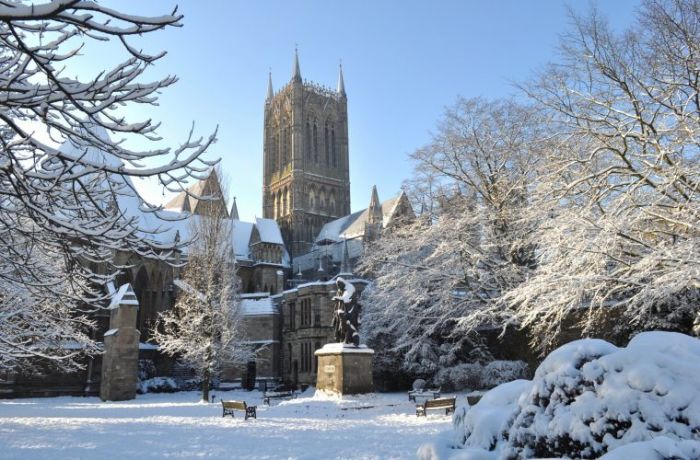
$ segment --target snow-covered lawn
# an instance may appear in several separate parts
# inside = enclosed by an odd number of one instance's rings
[[[293,458],[305,459],[362,458],[414,458],[420,445],[434,440],[437,433],[451,429],[451,416],[436,412],[426,417],[416,417],[414,403],[408,403],[406,393],[375,394],[337,399],[314,395],[310,389],[295,400],[273,401],[270,407],[262,405],[262,393],[241,391],[215,392],[218,401],[213,404],[200,403],[197,392],[140,395],[133,401],[105,403],[94,397],[84,398],[70,397],[0,400],[0,459],[58,459],[237,458],[262,459]],[[258,418],[245,421],[239,411],[234,419],[230,417],[222,418],[219,398],[244,400],[258,407]]]

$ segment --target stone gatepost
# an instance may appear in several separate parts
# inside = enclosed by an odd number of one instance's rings
[[[338,395],[370,393],[374,391],[372,372],[372,359],[374,351],[365,345],[357,346],[340,343],[331,343],[326,345],[314,353],[318,358],[317,381],[316,389],[322,391]]]
[[[134,292],[129,283],[121,286],[114,296],[110,306],[110,328],[104,335],[104,348],[101,379],[100,398],[104,401],[111,401],[130,400],[135,399],[138,375],[138,361],[140,333],[136,328],[137,315],[139,304]]]

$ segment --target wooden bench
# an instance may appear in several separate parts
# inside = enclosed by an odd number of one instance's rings
[[[417,402],[416,397],[432,398],[435,399],[440,398],[441,394],[441,389],[440,388],[436,389],[414,390],[408,392],[408,397],[409,401]]]
[[[270,406],[270,399],[294,398],[296,396],[293,390],[287,391],[265,391],[263,399],[263,403]]]
[[[221,400],[223,412],[222,418],[228,415],[234,416],[234,411],[239,410],[243,411],[245,415],[245,421],[250,417],[256,418],[256,406],[249,406],[243,401],[224,401],[223,399]]]
[[[449,415],[450,413],[455,411],[456,397],[454,398],[443,398],[430,400],[426,400],[423,404],[416,405],[416,415],[419,416],[421,415],[426,416],[427,410],[434,409],[445,409],[445,414]]]

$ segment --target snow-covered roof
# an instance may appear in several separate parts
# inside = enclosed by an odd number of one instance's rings
[[[316,243],[327,242],[338,242],[344,239],[350,239],[365,235],[365,225],[369,220],[369,208],[362,210],[329,222],[323,226],[316,239]],[[382,226],[386,227],[392,220],[400,203],[407,200],[404,193],[398,195],[381,203],[382,219]]]
[[[250,240],[254,224],[252,223],[239,220],[233,220],[233,239],[234,251],[237,258],[246,259],[250,258],[249,248],[250,244]]]
[[[280,313],[270,297],[265,297],[256,299],[250,298],[245,298],[241,299],[240,309],[243,316],[273,315]]]
[[[341,237],[341,240],[332,244],[319,245],[315,245],[312,251],[306,254],[294,258],[294,276],[298,270],[304,271],[319,267],[319,257],[323,258],[330,257],[333,262],[338,264],[342,262],[344,255],[344,249],[346,244],[348,249],[348,257],[352,260],[356,259],[363,253],[363,241],[359,238],[354,238],[343,241]]]
[[[255,224],[258,230],[260,237],[260,241],[266,243],[277,244],[282,245],[284,244],[280,230],[278,224],[275,220],[271,219],[263,218],[256,218],[256,222]]]

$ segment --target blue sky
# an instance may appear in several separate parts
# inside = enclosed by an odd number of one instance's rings
[[[298,46],[302,77],[335,88],[339,63],[342,58],[349,109],[351,204],[353,211],[368,206],[372,184],[376,184],[382,201],[398,193],[403,180],[410,176],[412,167],[406,156],[429,141],[431,132],[445,107],[453,104],[458,96],[495,98],[518,95],[511,82],[523,81],[547,61],[556,60],[558,36],[568,28],[567,5],[577,11],[586,11],[591,3],[548,0],[434,1],[393,0],[389,1],[192,1],[181,2],[178,10],[185,15],[183,27],[149,35],[138,44],[148,52],[167,50],[169,54],[148,72],[149,77],[177,74],[181,80],[162,94],[159,107],[132,114],[163,121],[159,133],[172,144],[182,141],[194,120],[198,134],[207,134],[219,125],[218,141],[209,151],[208,158],[222,157],[222,167],[231,180],[231,195],[236,195],[241,218],[248,221],[261,214],[263,111],[269,68],[272,72],[275,90],[290,80],[294,47]],[[633,20],[638,0],[608,0],[596,4],[615,26],[624,27]],[[114,0],[104,3],[133,14],[161,14],[169,11],[174,2],[127,2]],[[91,47],[86,49],[86,69],[100,69],[119,57]],[[153,201],[168,198],[151,186],[144,191]]]

